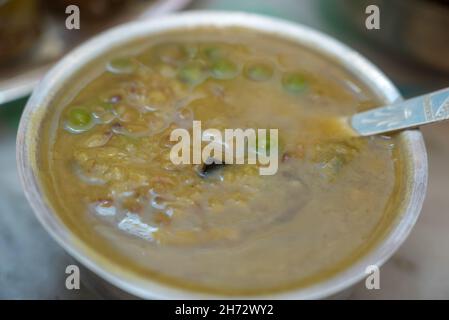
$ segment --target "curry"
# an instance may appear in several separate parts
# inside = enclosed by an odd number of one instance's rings
[[[368,253],[387,232],[393,220],[401,193],[401,154],[394,135],[363,138],[352,137],[340,118],[380,104],[379,100],[361,81],[330,59],[282,38],[243,29],[216,29],[212,28],[174,32],[153,36],[106,55],[89,67],[101,70],[93,75],[87,72],[77,82],[73,94],[67,93],[65,103],[56,103],[46,117],[39,146],[40,176],[48,201],[73,234],[95,251],[124,270],[178,287],[230,295],[266,293],[311,285],[337,274]],[[278,129],[278,169],[275,175],[259,175],[260,164],[174,164],[170,159],[170,150],[176,142],[170,139],[170,133],[177,128],[192,130],[192,121],[201,121],[203,129],[250,128]],[[267,140],[266,147],[274,142]]]

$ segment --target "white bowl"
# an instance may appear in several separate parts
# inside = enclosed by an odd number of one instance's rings
[[[34,91],[22,115],[17,140],[17,157],[19,174],[26,195],[38,219],[55,240],[77,260],[109,283],[135,296],[145,298],[192,299],[227,298],[219,295],[197,292],[171,286],[149,279],[139,278],[113,265],[77,238],[61,221],[44,199],[43,192],[36,173],[38,169],[36,150],[43,118],[56,93],[64,89],[76,71],[112,48],[116,48],[134,40],[173,30],[210,26],[223,28],[230,27],[242,27],[276,35],[298,43],[332,59],[354,74],[387,104],[401,99],[399,92],[383,73],[359,54],[332,38],[309,28],[273,18],[244,13],[202,12],[187,12],[148,21],[131,23],[120,26],[101,34],[77,48],[66,56],[50,70]],[[328,279],[311,286],[263,296],[239,296],[234,298],[312,299],[328,297],[344,290],[365,277],[365,270],[368,265],[381,266],[399,247],[409,234],[419,215],[425,195],[427,180],[427,156],[422,136],[419,130],[409,130],[400,133],[399,140],[405,155],[406,181],[405,196],[399,209],[398,217],[384,239],[370,252],[361,259],[343,271]]]

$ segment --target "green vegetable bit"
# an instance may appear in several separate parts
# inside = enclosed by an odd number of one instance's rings
[[[272,77],[273,73],[273,69],[270,65],[263,63],[252,63],[254,64],[247,65],[244,72],[246,77],[251,80],[256,81],[266,81],[270,79]]]
[[[86,131],[93,127],[94,123],[92,115],[90,112],[83,108],[77,107],[70,110],[66,124],[66,129],[73,133],[78,133]]]
[[[286,90],[291,93],[296,94],[303,92],[306,89],[307,85],[305,78],[302,74],[296,73],[291,73],[284,75],[282,79],[282,84],[285,90]]]
[[[194,61],[185,65],[181,68],[179,69],[178,74],[178,79],[183,82],[192,85],[196,85],[202,83],[207,77],[207,71],[203,63],[202,63],[198,61]]]
[[[235,77],[238,73],[239,71],[237,65],[233,62],[229,60],[225,59],[220,59],[213,63],[211,67],[211,76],[217,79],[231,79]]]
[[[126,58],[122,57],[123,58],[116,58],[112,60],[107,64],[106,69],[110,72],[116,74],[130,74],[134,72],[136,68],[135,64],[130,58]]]

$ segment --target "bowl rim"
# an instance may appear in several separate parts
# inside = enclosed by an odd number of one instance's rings
[[[270,294],[243,296],[230,296],[193,291],[149,279],[139,279],[117,268],[105,267],[87,244],[82,243],[60,220],[43,198],[39,184],[31,162],[38,138],[37,127],[34,120],[51,102],[55,92],[66,86],[65,82],[80,67],[111,49],[139,38],[174,30],[203,27],[239,27],[251,29],[289,39],[334,59],[346,69],[353,73],[380,97],[390,104],[401,99],[400,93],[388,78],[374,65],[358,53],[331,37],[308,27],[276,18],[241,12],[197,11],[189,11],[166,16],[152,20],[127,23],[104,32],[79,46],[54,65],[34,90],[25,108],[20,121],[16,145],[18,171],[20,180],[26,196],[37,218],[50,235],[72,256],[97,275],[121,289],[142,298],[183,299],[313,299],[331,296],[351,286],[365,277],[365,268],[369,265],[381,266],[399,247],[407,237],[416,221],[423,205],[427,184],[427,156],[423,138],[420,130],[408,130],[400,133],[409,161],[409,172],[407,182],[410,186],[406,204],[401,207],[400,218],[380,243],[361,259],[346,269],[327,279],[310,286]]]

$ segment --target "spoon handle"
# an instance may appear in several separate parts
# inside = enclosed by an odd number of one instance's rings
[[[365,136],[380,134],[403,129],[412,128],[427,124],[449,119],[449,87],[432,93],[427,94],[403,101],[393,105],[378,108],[359,113],[351,117],[350,122],[351,125],[358,135]]]

